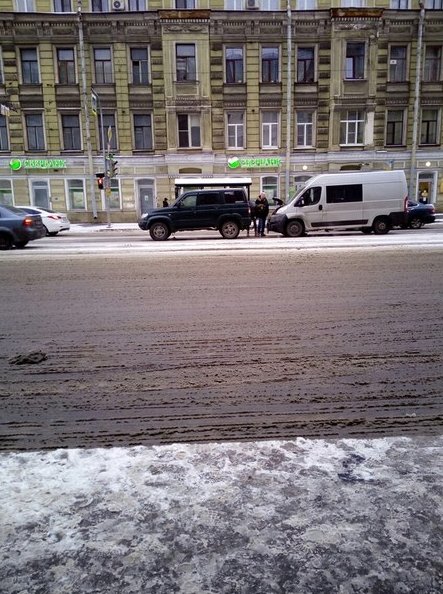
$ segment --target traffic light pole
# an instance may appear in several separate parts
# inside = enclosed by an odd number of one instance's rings
[[[111,191],[110,185],[109,170],[107,157],[106,152],[105,137],[104,128],[103,113],[100,98],[98,94],[93,90],[92,92],[96,102],[99,114],[100,121],[101,137],[102,152],[103,156],[104,174],[104,188],[100,191],[104,193],[104,202],[106,210],[107,216],[107,226],[111,228],[110,206],[109,199],[110,189]],[[102,202],[103,200],[103,193],[102,195]]]

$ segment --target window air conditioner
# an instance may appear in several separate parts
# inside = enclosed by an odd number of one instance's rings
[[[125,6],[125,2],[122,0],[111,0],[112,7],[112,11],[124,11],[126,7]]]
[[[259,1],[261,0],[246,0],[246,6],[248,10],[258,10],[259,8]]]

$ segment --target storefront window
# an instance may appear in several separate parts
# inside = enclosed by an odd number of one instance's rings
[[[12,184],[10,180],[0,180],[0,204],[5,205],[13,205]]]
[[[86,210],[86,200],[84,188],[84,181],[81,179],[71,179],[67,181],[68,189],[68,206],[69,210]]]
[[[110,209],[116,210],[120,210],[121,208],[120,194],[119,181],[116,179],[110,179],[111,194],[109,200],[109,205]]]
[[[263,178],[262,179],[262,190],[266,195],[268,200],[271,205],[274,204],[279,197],[278,194],[278,178],[275,176],[268,176]]]

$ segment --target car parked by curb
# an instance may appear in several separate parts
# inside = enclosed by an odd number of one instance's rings
[[[46,230],[46,234],[50,236],[56,236],[59,232],[70,229],[70,222],[66,214],[54,211],[53,210],[35,206],[24,206],[18,205],[15,207],[19,208],[29,214],[38,214],[41,216],[43,224]]]
[[[21,249],[27,245],[29,241],[41,238],[47,234],[41,218],[40,214],[29,214],[16,207],[0,205],[0,250],[6,250],[10,249],[14,246]]]
[[[403,228],[408,228],[417,229],[421,228],[423,225],[435,222],[435,208],[433,204],[423,203],[419,203],[408,199],[407,206],[407,221]]]

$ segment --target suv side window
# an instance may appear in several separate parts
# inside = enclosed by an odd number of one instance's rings
[[[246,202],[246,199],[244,191],[240,189],[241,190],[233,190],[225,191],[223,192],[226,205],[227,204],[232,204],[240,202]]]
[[[180,203],[181,208],[194,208],[196,207],[197,199],[197,195],[195,194],[190,194],[188,195],[182,199]]]
[[[198,194],[197,199],[197,205],[200,206],[213,205],[220,204],[220,196],[218,192],[211,192],[205,193],[203,192]]]

